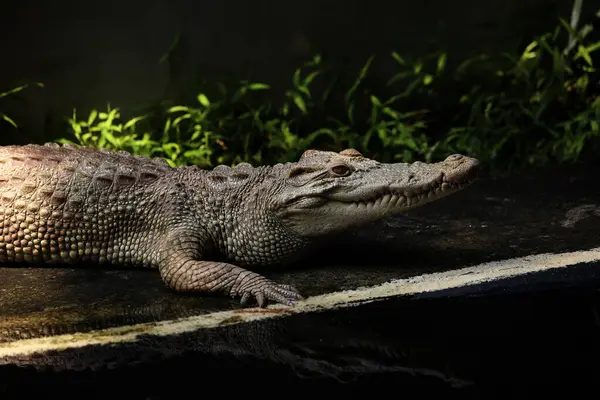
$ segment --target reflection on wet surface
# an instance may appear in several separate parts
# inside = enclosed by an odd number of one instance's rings
[[[197,379],[210,382],[230,377],[240,390],[248,383],[265,381],[286,383],[288,388],[307,388],[342,382],[348,386],[378,383],[392,387],[410,384],[426,385],[426,391],[432,390],[495,393],[500,386],[505,390],[519,390],[523,385],[533,387],[554,384],[585,384],[588,377],[600,371],[596,361],[599,355],[600,327],[598,317],[600,295],[591,285],[574,288],[551,288],[533,293],[515,291],[509,295],[500,290],[472,297],[399,298],[352,308],[309,314],[299,314],[283,319],[205,329],[170,337],[149,337],[134,344],[115,344],[100,351],[95,346],[71,350],[67,353],[51,352],[36,361],[53,366],[62,373],[41,373],[35,376],[36,382],[48,380],[47,384],[57,388],[75,378],[94,390],[98,396],[108,396],[117,382],[126,383],[123,395],[129,392],[137,398],[162,395],[177,396],[197,387]],[[1,376],[23,381],[33,378],[30,371],[3,367]],[[31,360],[16,357],[13,362],[31,364]],[[590,275],[584,264],[580,276]],[[164,381],[178,381],[179,385],[169,385]]]

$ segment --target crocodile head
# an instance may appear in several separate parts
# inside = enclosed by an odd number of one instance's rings
[[[270,209],[285,226],[300,237],[311,237],[337,233],[406,211],[446,196],[461,189],[476,179],[479,163],[476,159],[457,154],[451,155],[443,161],[429,164],[421,162],[385,164],[365,157],[352,148],[339,153],[314,150],[307,150],[297,163],[280,165],[279,174],[281,184],[270,194]]]

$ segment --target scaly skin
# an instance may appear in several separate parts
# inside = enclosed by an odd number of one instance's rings
[[[243,267],[287,263],[298,257],[324,237],[402,212],[454,192],[475,179],[478,166],[477,160],[454,154],[441,163],[383,164],[367,159],[351,148],[339,153],[308,150],[298,162],[253,168],[248,163],[232,168],[221,166],[207,172],[196,167],[171,168],[164,161],[117,152],[47,144],[0,147],[0,262],[23,264],[59,264],[90,263],[157,268],[166,284],[177,291],[205,293],[223,293],[241,298],[242,304],[253,298],[263,307],[268,300],[288,304],[303,297],[293,286],[276,283]]]

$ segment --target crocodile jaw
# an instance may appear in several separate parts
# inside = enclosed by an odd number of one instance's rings
[[[458,191],[469,185],[472,181],[467,181],[455,184],[442,181],[438,184],[436,184],[426,189],[411,192],[399,190],[392,187],[383,190],[375,196],[369,198],[347,201],[331,199],[329,201],[333,203],[341,203],[344,207],[355,208],[370,215],[371,212],[383,217],[400,213],[436,200]]]
[[[378,220],[396,215],[447,196],[460,190],[469,185],[476,179],[480,164],[477,160],[460,156],[460,159],[450,157],[441,163],[419,166],[410,172],[417,171],[420,178],[413,181],[406,178],[405,166],[391,164],[385,168],[378,170],[361,184],[353,186],[351,190],[341,190],[300,198],[279,216],[286,226],[296,234],[305,237],[313,237],[339,233],[374,222]],[[379,185],[372,182],[381,182]]]
[[[315,207],[305,208],[300,211],[288,213],[285,219],[286,225],[296,233],[304,237],[319,236],[323,233],[334,234],[371,223],[381,219],[400,214],[412,209],[442,198],[458,191],[468,186],[473,181],[466,181],[454,184],[444,182],[440,183],[420,192],[410,193],[392,189],[384,189],[377,195],[369,198],[352,200],[338,200],[324,197],[319,200],[315,200]]]

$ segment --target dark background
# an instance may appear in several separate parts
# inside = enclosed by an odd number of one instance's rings
[[[555,28],[559,16],[569,20],[572,0],[453,0],[387,1],[357,0],[255,1],[233,0],[210,1],[204,0],[107,0],[100,2],[61,0],[49,2],[22,0],[2,4],[0,47],[1,54],[0,93],[22,83],[41,81],[45,88],[33,88],[0,101],[0,107],[20,125],[20,131],[4,126],[2,142],[27,142],[54,139],[55,129],[76,107],[80,116],[86,115],[91,108],[104,108],[108,102],[126,113],[167,98],[176,98],[191,85],[190,77],[198,75],[216,81],[245,78],[251,70],[253,79],[266,81],[275,87],[287,85],[294,70],[301,61],[318,52],[357,70],[372,53],[387,54],[393,49],[403,54],[423,54],[438,48],[446,49],[450,54],[449,63],[479,51],[517,51],[537,34]],[[585,0],[583,14],[598,10],[599,0]],[[160,62],[179,34],[179,43],[167,62]]]

